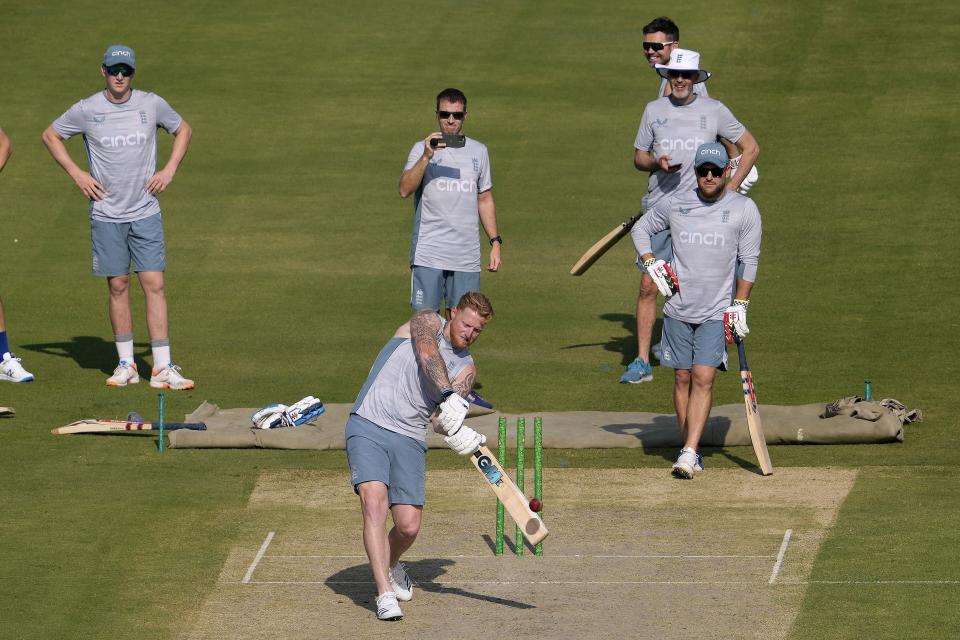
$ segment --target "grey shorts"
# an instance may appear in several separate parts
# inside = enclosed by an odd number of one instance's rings
[[[152,271],[165,272],[165,244],[161,214],[157,214],[132,222],[121,223],[107,222],[91,219],[92,269],[94,275],[106,277],[127,275],[130,271],[130,265],[132,259],[135,272]]]
[[[379,481],[388,486],[389,505],[404,504],[420,506],[425,505],[425,464],[427,447],[426,443],[385,429],[358,415],[351,414],[345,428],[347,458],[351,473],[351,481],[356,493],[359,484],[370,481]]]
[[[662,357],[660,361],[661,365],[675,369],[691,370],[694,364],[714,367],[723,371],[727,371],[727,359],[725,333],[722,320],[711,320],[698,324],[689,323],[664,315],[661,347]]]
[[[442,298],[447,308],[454,308],[465,293],[480,290],[480,273],[445,270],[429,267],[413,265],[411,269],[411,306],[415,309],[429,308],[439,312]]]

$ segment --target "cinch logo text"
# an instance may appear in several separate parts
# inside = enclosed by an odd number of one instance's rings
[[[459,180],[439,178],[434,180],[437,190],[445,192],[472,193],[476,191],[476,183],[470,180]]]
[[[697,138],[679,139],[664,139],[657,142],[657,146],[661,152],[667,152],[680,150],[691,151],[695,151],[698,147],[706,142],[706,140],[698,137]]]
[[[105,147],[112,147],[135,146],[142,144],[146,144],[148,140],[148,136],[144,133],[138,130],[136,133],[125,136],[121,135],[113,136],[105,136],[100,138],[100,143]]]
[[[682,243],[715,246],[725,246],[725,238],[723,234],[719,233],[706,233],[682,231],[679,235],[679,239]]]

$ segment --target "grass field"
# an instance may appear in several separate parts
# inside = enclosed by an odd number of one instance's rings
[[[12,344],[38,381],[0,387],[0,405],[17,407],[17,418],[0,421],[0,601],[0,638],[170,638],[212,590],[236,539],[251,536],[244,514],[261,472],[344,470],[343,453],[184,450],[159,455],[149,437],[50,437],[48,429],[85,416],[155,415],[156,396],[146,384],[116,391],[103,387],[116,358],[106,314],[106,286],[89,275],[88,225],[83,198],[40,143],[40,132],[75,101],[102,88],[98,63],[107,44],[124,41],[138,52],[137,87],[164,95],[195,129],[190,153],[162,201],[168,241],[172,355],[199,387],[168,397],[168,416],[182,416],[206,399],[225,407],[253,406],[315,394],[328,402],[351,402],[384,340],[409,314],[407,257],[413,205],[397,196],[397,180],[410,145],[434,129],[432,96],[447,85],[462,88],[470,100],[466,132],[489,145],[503,246],[503,272],[482,277],[498,315],[475,349],[483,395],[507,412],[582,409],[671,412],[671,378],[658,368],[650,385],[617,385],[622,368],[635,356],[633,316],[638,279],[627,240],[579,279],[566,274],[582,251],[637,208],[646,181],[631,167],[632,143],[643,107],[655,94],[656,80],[642,58],[640,27],[663,10],[682,26],[684,45],[701,51],[713,94],[729,106],[761,143],[761,182],[752,193],[764,217],[763,253],[750,316],[751,363],[764,404],[802,404],[858,393],[870,377],[877,397],[897,397],[927,416],[899,445],[778,447],[771,452],[778,467],[855,468],[858,477],[818,555],[789,639],[945,637],[959,635],[960,567],[956,561],[960,458],[953,443],[960,406],[955,389],[960,229],[955,218],[949,159],[960,141],[952,80],[958,61],[960,9],[950,2],[689,3],[677,11],[623,2],[484,3],[182,2],[108,9],[89,1],[32,3],[1,1],[0,124],[14,142],[14,155],[0,177],[0,287]],[[663,451],[554,451],[548,462],[561,467],[664,468]],[[133,292],[137,354],[150,359],[139,291]],[[715,403],[737,402],[740,387],[730,375],[720,378]],[[711,468],[737,468],[723,453],[752,458],[749,449],[708,452]],[[436,453],[430,468],[462,468],[455,456]],[[81,142],[67,144],[79,160]]]

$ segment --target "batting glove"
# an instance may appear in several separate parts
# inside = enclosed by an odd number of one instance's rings
[[[446,399],[439,406],[439,412],[436,419],[440,427],[446,435],[453,436],[461,427],[469,409],[469,403],[467,400],[451,390],[448,390]]]
[[[298,426],[306,423],[314,419],[325,411],[323,404],[318,398],[311,396],[307,396],[294,404],[289,406],[284,412],[284,422],[286,426]]]
[[[468,426],[462,425],[454,435],[446,436],[444,439],[445,443],[454,451],[460,455],[471,455],[482,445],[486,442],[486,437]]]
[[[284,425],[284,416],[288,406],[281,404],[275,403],[266,406],[255,412],[251,417],[251,421],[254,427],[260,429],[270,429]]]
[[[642,264],[653,280],[661,294],[667,299],[679,290],[679,284],[678,279],[675,273],[667,263],[660,259],[650,258]]]
[[[737,189],[738,193],[746,196],[750,189],[755,185],[759,178],[757,167],[753,166],[738,188]]]
[[[749,303],[747,300],[735,299],[733,305],[727,307],[724,313],[724,325],[727,343],[732,344],[734,340],[734,334],[741,339],[745,337],[749,334],[749,329],[747,323],[747,307]]]

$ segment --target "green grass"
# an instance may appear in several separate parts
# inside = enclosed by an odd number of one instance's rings
[[[566,273],[584,249],[637,208],[645,183],[630,163],[636,125],[657,84],[639,52],[640,28],[656,12],[635,3],[485,3],[452,7],[447,3],[266,3],[247,0],[225,5],[176,1],[149,8],[127,7],[113,20],[95,2],[0,3],[3,89],[0,124],[14,141],[14,156],[0,177],[2,285],[11,340],[38,382],[0,387],[0,404],[16,406],[18,418],[0,422],[0,467],[3,471],[0,570],[0,637],[169,637],[177,626],[174,611],[191,606],[213,585],[258,471],[271,468],[343,468],[342,453],[175,451],[160,456],[143,437],[51,437],[48,429],[81,417],[155,413],[156,397],[146,386],[110,391],[102,383],[114,363],[104,284],[89,275],[88,230],[83,199],[38,141],[41,131],[73,102],[99,89],[98,60],[107,44],[120,40],[136,48],[140,68],[134,85],[164,95],[195,128],[189,155],[164,199],[173,356],[198,383],[197,391],[168,396],[168,416],[182,415],[206,399],[228,408],[316,395],[331,403],[352,400],[383,341],[409,312],[407,259],[412,205],[396,196],[396,183],[410,145],[434,129],[432,97],[444,86],[458,86],[470,99],[466,132],[489,145],[504,248],[504,270],[482,276],[498,315],[475,350],[484,395],[506,411],[589,409],[671,411],[669,375],[639,388],[615,383],[624,365],[634,357],[632,318],[638,281],[627,240],[579,279]],[[960,21],[955,3],[843,2],[798,5],[737,2],[670,9],[687,45],[702,52],[712,91],[744,121],[761,144],[761,182],[753,194],[765,218],[763,257],[751,315],[751,361],[764,403],[801,404],[857,393],[871,377],[875,394],[923,407],[926,417],[900,445],[777,447],[777,465],[855,465],[865,470],[815,566],[815,576],[868,575],[885,550],[882,579],[911,579],[922,566],[938,577],[960,579],[949,549],[957,547],[956,526],[944,526],[958,491],[958,455],[950,444],[960,409],[952,378],[960,304],[956,292],[959,234],[950,189],[958,107],[949,90]],[[872,637],[906,637],[936,621],[946,636],[958,625],[943,614],[957,605],[957,587],[844,589],[812,588],[791,637],[860,637],[866,617]],[[663,466],[668,451],[559,452],[556,465]],[[134,292],[138,354],[148,355],[140,292]],[[711,466],[752,458],[749,448],[710,452]],[[720,378],[716,403],[738,402],[739,388],[730,375]],[[460,464],[449,455],[434,455],[432,467]]]

